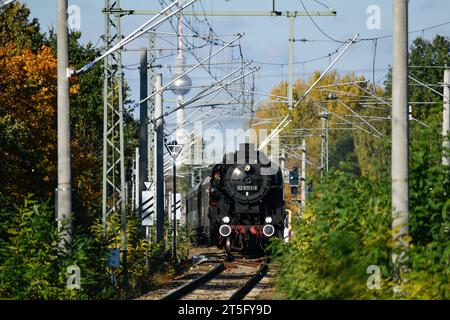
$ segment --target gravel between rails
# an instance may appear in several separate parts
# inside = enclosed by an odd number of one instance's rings
[[[145,294],[135,299],[138,300],[157,300],[169,292],[181,286],[202,275],[206,273],[215,267],[218,263],[210,262],[204,262],[206,263],[194,264],[186,271],[182,274],[173,279],[169,279],[165,282],[158,285],[156,289],[152,290]],[[194,248],[190,250],[189,255],[190,260],[194,255],[198,256],[202,255],[207,257],[213,260],[217,260],[217,262],[221,262],[224,257],[223,250],[215,248],[208,247],[206,248]]]
[[[206,283],[201,285],[191,292],[181,298],[183,300],[227,300],[254,275],[258,272],[260,264],[262,260],[254,259],[246,259],[241,257],[230,263],[226,262],[226,269]],[[141,300],[157,300],[164,296],[168,293],[203,275],[217,266],[217,264],[223,261],[223,251],[210,248],[197,248],[191,252],[189,257],[203,255],[217,262],[205,262],[191,266],[186,272],[176,278],[163,283],[153,290],[136,299]],[[276,272],[271,266],[267,275],[250,291],[245,299],[270,299],[274,296],[273,283],[273,278]]]
[[[258,268],[237,265],[236,268],[230,268],[225,270],[207,283],[200,286],[192,292],[183,297],[182,300],[228,300],[234,292],[247,282],[247,280],[257,272]]]
[[[181,286],[206,273],[216,266],[216,263],[212,264],[208,263],[208,264],[205,263],[191,268],[184,274],[174,279],[160,285],[156,289],[149,292],[136,299],[139,300],[157,300],[169,292]]]
[[[280,266],[274,263],[271,263],[268,272],[264,278],[252,289],[244,299],[245,300],[268,300],[279,299],[275,290],[275,278]]]

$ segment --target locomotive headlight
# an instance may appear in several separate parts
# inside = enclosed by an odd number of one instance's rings
[[[273,220],[272,221],[272,217],[267,217],[266,216],[265,221],[267,224],[271,224]]]
[[[226,224],[228,224],[230,221],[230,217],[226,216],[225,215],[222,219],[222,222]]]
[[[272,225],[268,224],[266,224],[263,228],[263,233],[266,237],[270,237],[274,235],[275,231],[274,227]]]
[[[231,233],[232,232],[231,227],[225,224],[223,225],[221,225],[219,229],[219,234],[224,237],[228,237]]]
[[[244,171],[248,172],[249,170],[250,172],[251,166],[249,164],[245,164],[244,167]]]

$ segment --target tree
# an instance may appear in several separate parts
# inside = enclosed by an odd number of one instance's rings
[[[105,240],[101,235],[101,196],[103,113],[103,78],[102,65],[98,64],[87,72],[71,79],[70,93],[72,168],[73,186],[76,191],[74,195],[75,231],[72,244],[64,254],[58,251],[53,203],[56,180],[56,85],[57,81],[56,62],[56,36],[51,29],[48,38],[39,32],[38,20],[28,21],[29,10],[24,6],[15,3],[0,12],[0,28],[13,32],[11,37],[2,37],[0,49],[0,139],[0,217],[0,298],[112,298],[117,291],[111,286],[106,264],[107,248],[120,243],[120,237],[115,235]],[[143,259],[147,257],[152,265],[160,265],[163,247],[149,248],[142,242],[140,231],[140,219],[132,212],[128,212],[129,270],[133,285],[136,289],[148,288],[153,271],[143,265]],[[76,69],[93,60],[101,52],[91,44],[83,45],[78,44],[80,33],[72,33],[69,38],[70,52],[70,66]],[[137,139],[137,125],[130,110],[125,108],[125,117],[126,162],[130,165]],[[68,292],[65,287],[65,267],[76,263],[82,270],[84,283],[80,292]],[[126,99],[129,87],[125,84],[123,93],[126,104],[131,102]],[[33,197],[27,194],[33,192]]]
[[[424,83],[429,84],[436,90],[442,93],[442,86],[437,85],[443,81],[443,69],[450,64],[450,41],[445,37],[438,35],[431,41],[427,40],[421,37],[416,38],[411,46],[410,50],[409,59],[410,75],[416,79]],[[409,94],[410,101],[420,103],[413,105],[413,116],[418,119],[425,121],[431,115],[438,115],[440,110],[442,110],[442,99],[439,95],[411,80],[410,79]],[[391,89],[392,75],[390,70],[385,83],[387,97],[391,96]],[[430,101],[432,104],[425,104]]]
[[[390,150],[390,125],[387,121],[383,127],[384,139],[370,140],[360,132],[355,136],[356,152],[367,168],[362,175],[357,175],[348,170],[332,170],[325,180],[318,183],[314,193],[309,200],[307,210],[302,213],[302,219],[294,224],[292,238],[287,248],[280,242],[273,242],[274,252],[279,255],[282,267],[277,281],[278,289],[290,299],[359,299],[380,298],[387,299],[398,298],[392,289],[395,284],[390,258],[392,243],[391,231]],[[437,103],[424,108],[420,106],[414,116],[420,118],[427,126],[410,121],[410,160],[409,164],[410,208],[409,233],[410,237],[409,260],[409,269],[406,275],[407,280],[401,284],[402,299],[450,299],[450,246],[448,210],[449,168],[441,164],[442,148],[441,123],[442,104]],[[442,81],[442,63],[448,61],[448,41],[438,35],[432,43],[418,38],[411,48],[410,58],[411,72],[415,78],[432,85]],[[410,82],[410,102],[441,102],[440,96]],[[366,283],[368,277],[367,268],[370,264],[381,268],[381,290],[368,290]],[[386,87],[386,98],[391,93],[389,72]],[[374,109],[368,114],[377,114],[378,109]],[[345,164],[351,168],[354,164]]]
[[[308,209],[302,213],[301,221],[294,221],[293,236],[287,247],[280,241],[272,243],[273,249],[282,266],[277,279],[277,289],[290,299],[389,299],[398,298],[392,289],[396,285],[390,262],[392,243],[391,229],[390,175],[388,170],[374,163],[370,175],[356,175],[338,170],[334,170],[319,184],[308,202]],[[450,239],[448,231],[449,222],[445,207],[450,203],[446,194],[450,187],[448,180],[449,169],[441,164],[441,140],[438,127],[425,128],[419,127],[412,132],[410,155],[410,228],[409,269],[406,275],[406,281],[401,284],[403,294],[402,299],[450,299]],[[366,285],[368,277],[367,268],[373,264],[381,269],[381,290],[369,290]],[[390,148],[388,144],[377,151],[381,153]]]
[[[325,76],[312,92],[292,111],[291,116],[292,121],[281,134],[284,144],[301,146],[301,136],[293,137],[292,129],[306,129],[303,133],[306,137],[308,149],[308,158],[312,163],[309,175],[316,176],[320,173],[315,169],[320,167],[321,124],[319,113],[327,109],[330,114],[328,124],[330,128],[328,136],[329,142],[329,167],[338,168],[341,162],[351,160],[358,164],[352,170],[367,172],[369,168],[370,159],[365,147],[370,146],[374,149],[378,146],[380,140],[371,135],[367,131],[376,132],[338,101],[336,97],[355,112],[364,116],[378,117],[386,117],[388,109],[382,110],[371,108],[365,108],[364,103],[371,96],[366,92],[374,89],[364,82],[364,78],[351,74],[340,76],[334,71]],[[273,120],[268,124],[254,125],[258,129],[273,129],[288,112],[288,106],[282,102],[270,102],[259,108],[254,115],[258,118],[265,118]],[[298,99],[319,77],[320,73],[316,71],[308,81],[297,80],[295,84],[294,99]],[[287,83],[283,82],[278,86],[272,89],[271,101],[286,96]],[[386,132],[387,119],[372,123],[377,129]],[[291,158],[287,161],[288,166],[299,165],[299,160]],[[354,85],[334,85],[340,83],[347,83],[359,80],[359,87]],[[382,92],[382,88],[376,88],[378,95]],[[352,125],[351,123],[356,123],[358,127]]]
[[[0,192],[9,195],[19,198],[31,190],[45,198],[51,196],[55,183],[55,174],[56,116],[55,112],[56,98],[56,60],[49,47],[43,47],[34,53],[29,49],[18,50],[12,43],[0,48],[0,85],[2,89],[0,93],[0,126],[2,143],[0,145],[0,153],[2,158],[0,174],[1,181]]]
[[[71,100],[70,117],[71,117],[73,184],[75,191],[74,211],[77,212],[78,223],[89,227],[101,211],[103,139],[103,63],[97,63],[88,71],[72,79],[78,90]],[[72,32],[69,36],[69,64],[71,68],[78,69],[95,59],[101,52],[101,48],[97,48],[91,43],[82,46],[79,42],[81,32]],[[125,129],[124,133],[126,144],[125,156],[126,168],[131,168],[135,148],[138,144],[138,124],[133,118],[132,112],[125,107],[124,117]],[[47,42],[56,56],[56,36],[54,30],[50,30]],[[126,98],[129,96],[129,87],[125,82],[123,93],[125,106],[133,102]]]
[[[0,15],[0,47],[2,47],[9,43],[14,43],[17,49],[27,48],[34,52],[40,49],[44,42],[44,36],[40,31],[40,26],[36,18],[30,21],[29,18],[30,11],[25,4],[21,4],[17,2],[9,4],[2,8]]]

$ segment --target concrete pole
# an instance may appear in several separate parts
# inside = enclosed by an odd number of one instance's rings
[[[301,201],[302,211],[306,206],[306,190],[307,192],[306,185],[306,174],[307,176],[306,167],[306,162],[307,158],[306,157],[307,153],[306,148],[306,141],[304,138],[302,141],[302,158],[301,177]]]
[[[139,157],[139,169],[138,173],[139,177],[139,191],[137,194],[139,212],[143,211],[142,210],[142,191],[145,191],[146,188],[144,183],[147,181],[148,175],[147,171],[148,169],[148,105],[146,100],[140,104],[140,132]],[[144,100],[148,95],[148,83],[147,60],[147,52],[146,48],[142,48],[141,52],[140,61],[140,101]]]
[[[141,195],[139,195],[140,185],[140,178],[139,174],[140,166],[139,164],[140,160],[139,152],[139,148],[136,148],[135,151],[135,176],[134,174],[135,180],[134,188],[135,196],[135,202],[134,204],[136,209],[140,210],[140,204],[139,199],[141,199]]]
[[[150,68],[148,70],[148,93],[153,94],[155,86],[155,64],[156,60],[155,45],[155,33],[151,32],[149,34],[149,41],[148,60]],[[147,126],[148,134],[148,167],[147,171],[148,175],[148,180],[153,186],[154,168],[154,161],[153,156],[154,152],[154,148],[153,141],[154,143],[153,128],[151,125]],[[154,96],[148,100],[148,119],[153,119],[154,107]]]
[[[282,173],[282,177],[283,185],[284,187],[285,175],[285,150],[283,147],[281,150],[281,155],[279,159],[279,163],[280,169]],[[283,200],[285,200],[285,192],[283,192]]]
[[[446,69],[444,72],[444,96],[443,125],[443,131],[442,133],[444,138],[443,145],[443,149],[446,150],[443,156],[442,161],[443,165],[448,166],[450,165],[449,154],[448,154],[450,146],[449,140],[450,132],[450,69]]]
[[[322,179],[324,175],[325,174],[323,173],[328,171],[328,111],[324,111],[320,113],[320,115],[322,123],[321,144],[321,168],[320,166],[321,173],[321,177]]]
[[[125,291],[128,290],[128,276],[127,253],[127,219],[126,215],[125,188],[126,183],[125,178],[125,152],[124,129],[124,116],[123,93],[123,73],[122,58],[119,51],[117,54],[117,74],[119,75],[118,88],[118,101],[119,123],[119,133],[120,167],[120,195],[121,231],[122,253],[123,283]],[[115,15],[114,23],[117,29],[117,35],[120,40],[122,36],[121,31],[121,15]],[[120,1],[116,0],[116,4],[120,9]]]
[[[161,90],[162,86],[162,74],[156,74],[155,89],[157,93],[155,96],[155,110],[154,114],[155,120],[155,160],[155,179],[154,177],[156,194],[155,200],[156,216],[156,241],[159,242],[163,241],[164,233],[164,159],[163,154],[164,150],[163,139],[163,133],[163,95]]]
[[[295,20],[295,16],[289,16],[290,32],[289,40],[290,44],[289,53],[289,73],[288,94],[288,100],[289,108],[290,110],[293,106],[293,93],[294,79],[293,81],[294,73],[293,67],[294,55],[294,48],[295,36],[294,32]]]
[[[397,270],[406,262],[407,256],[407,251],[409,243],[407,239],[409,229],[408,225],[409,215],[408,165],[408,83],[408,0],[393,0],[393,59],[392,82],[392,140],[391,153],[392,161],[391,168],[392,190],[392,223],[393,239],[395,242],[395,247],[392,254],[392,261]]]
[[[136,210],[136,169],[135,171],[136,165],[136,157],[133,157],[132,165],[131,184],[131,209],[132,211]]]
[[[185,61],[184,55],[182,49],[182,39],[183,39],[182,35],[183,29],[182,18],[180,15],[178,18],[178,33],[177,37],[178,41],[178,56],[176,59],[176,63],[178,68],[177,72],[181,75],[184,71]],[[184,129],[183,125],[184,121],[184,108],[181,108],[176,111],[176,125],[177,127],[175,137],[177,143],[181,143],[184,139]],[[184,101],[184,96],[181,94],[177,96],[177,106],[181,106]],[[182,163],[182,159],[183,158],[179,157],[177,163],[178,166]]]
[[[58,78],[57,83],[57,163],[58,178],[57,195],[57,205],[58,229],[60,236],[60,240],[58,246],[63,250],[66,244],[70,244],[72,239],[72,202],[71,179],[71,158],[70,135],[70,119],[69,96],[69,49],[68,36],[67,13],[67,0],[57,0],[57,74]]]

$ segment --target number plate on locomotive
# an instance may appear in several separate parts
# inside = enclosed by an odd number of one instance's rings
[[[254,185],[239,185],[236,187],[237,191],[256,191],[258,190],[258,186]]]

